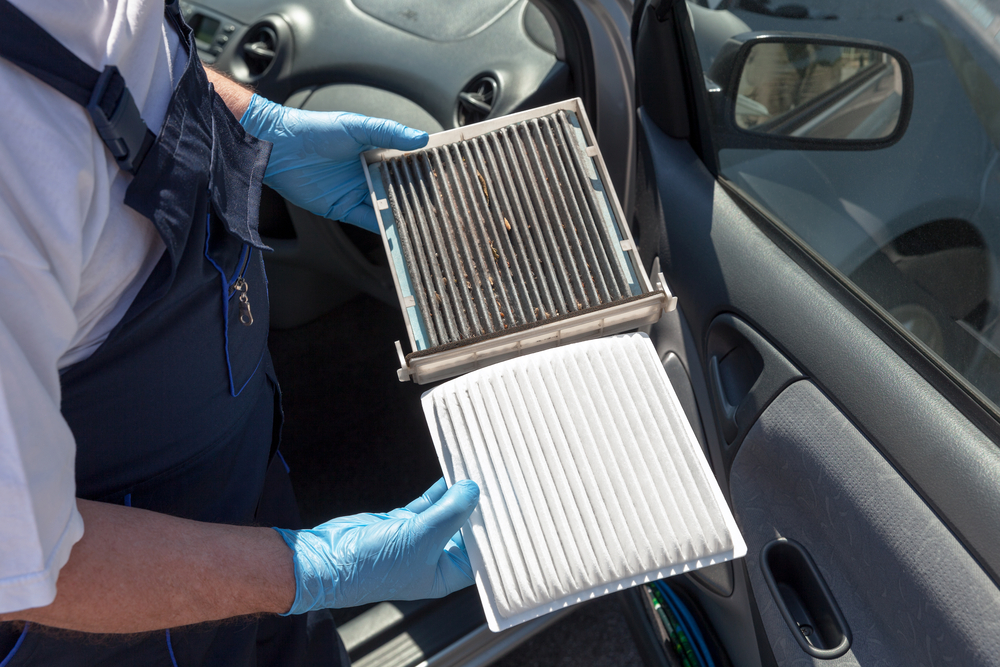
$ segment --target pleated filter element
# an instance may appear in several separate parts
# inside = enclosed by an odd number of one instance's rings
[[[505,361],[444,383],[422,395],[423,408],[447,483],[472,478],[481,488],[481,502],[462,532],[491,630],[498,631],[577,602],[667,576],[744,556],[747,548],[649,338],[637,333],[577,343]]]

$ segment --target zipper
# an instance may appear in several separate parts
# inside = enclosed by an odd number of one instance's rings
[[[236,279],[230,286],[228,297],[232,298],[234,294],[239,293],[239,298],[240,322],[245,326],[250,326],[254,323],[247,294],[248,290],[248,283],[245,281],[244,276],[248,266],[251,252],[249,245],[244,245],[244,253],[240,270]]]

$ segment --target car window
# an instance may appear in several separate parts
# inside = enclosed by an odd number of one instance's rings
[[[729,37],[747,31],[780,31],[875,41],[902,53],[913,71],[913,108],[908,127],[898,142],[884,149],[855,151],[724,149],[717,152],[720,173],[872,299],[930,352],[967,380],[973,390],[1000,406],[1000,282],[995,255],[1000,244],[1000,152],[1000,36],[988,30],[997,15],[978,0],[909,0],[893,3],[756,0],[732,0],[712,9],[688,3],[707,87],[717,85],[707,77],[716,54]],[[872,50],[794,49],[783,43],[754,46],[755,67],[782,73],[778,83],[758,84],[751,70],[740,82],[734,120],[749,132],[778,128],[826,86],[861,77],[886,65]],[[878,126],[864,129],[872,137],[896,125],[889,109]]]

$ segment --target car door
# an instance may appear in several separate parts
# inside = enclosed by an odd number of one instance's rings
[[[745,559],[686,576],[684,585],[712,623],[733,664],[1000,665],[1000,424],[995,394],[997,347],[992,340],[995,316],[996,150],[984,110],[995,63],[982,35],[985,7],[977,2],[887,8],[863,3],[815,8],[760,2],[716,9],[668,0],[638,0],[632,26],[637,92],[637,162],[633,227],[647,270],[661,270],[678,299],[678,309],[649,332],[693,422],[750,549]],[[721,46],[735,34],[776,30],[873,40],[898,50],[913,68],[913,114],[905,135],[893,146],[876,150],[720,150],[721,121],[710,105],[719,85],[706,75]],[[649,627],[639,623],[649,664],[670,664]],[[850,648],[831,658],[830,624],[841,624]],[[635,619],[644,619],[633,596]]]

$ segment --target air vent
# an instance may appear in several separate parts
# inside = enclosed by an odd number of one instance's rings
[[[457,119],[457,125],[463,126],[487,119],[491,114],[497,95],[499,84],[494,76],[484,75],[473,80],[458,96]]]
[[[278,44],[278,39],[275,29],[267,24],[258,24],[250,29],[244,38],[242,46],[242,56],[247,68],[249,76],[254,78],[262,76],[268,69],[274,61]]]

